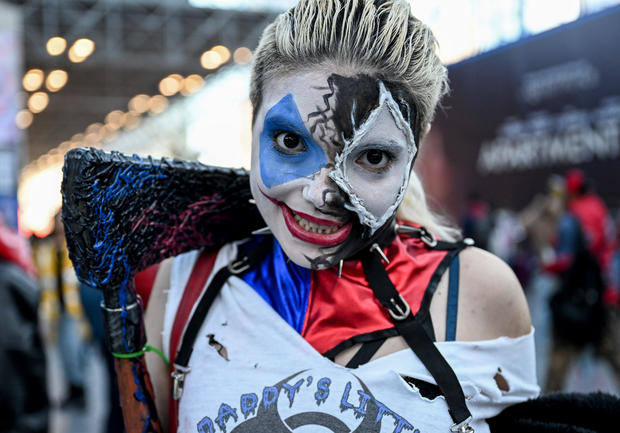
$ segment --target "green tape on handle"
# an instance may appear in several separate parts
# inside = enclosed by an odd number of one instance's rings
[[[126,353],[110,352],[114,357],[123,359],[127,359],[139,357],[143,355],[147,352],[154,352],[161,357],[165,364],[168,369],[169,367],[169,362],[164,353],[159,349],[155,347],[151,346],[147,344],[139,351],[130,353]]]

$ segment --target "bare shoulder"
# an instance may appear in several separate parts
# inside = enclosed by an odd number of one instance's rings
[[[498,257],[482,249],[471,247],[463,251],[460,255],[460,281],[459,310],[457,330],[457,339],[464,340],[479,340],[496,338],[501,336],[516,337],[526,334],[530,331],[531,323],[528,305],[522,288],[512,269]]]

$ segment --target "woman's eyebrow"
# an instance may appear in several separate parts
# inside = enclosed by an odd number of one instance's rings
[[[279,128],[289,130],[296,133],[300,135],[306,135],[306,130],[305,125],[301,126],[289,117],[279,115],[275,115],[265,119],[264,124],[270,127],[270,129],[275,129]]]
[[[279,101],[271,107],[265,116],[264,125],[270,126],[271,128],[276,127],[286,128],[306,137],[310,137],[311,136],[305,125],[300,115],[292,94],[288,93]]]
[[[401,150],[407,147],[405,144],[391,139],[380,141],[372,139],[365,142],[357,143],[352,147],[357,150],[362,149],[373,149],[391,151]]]

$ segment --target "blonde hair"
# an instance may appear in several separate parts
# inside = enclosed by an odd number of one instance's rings
[[[432,119],[439,100],[448,92],[447,72],[436,52],[437,42],[429,28],[411,14],[409,3],[403,0],[300,0],[293,8],[281,14],[264,31],[254,56],[250,95],[255,114],[262,103],[264,83],[273,78],[325,64],[348,67],[399,85],[411,96],[415,104],[414,136],[419,144]],[[406,219],[423,225],[445,239],[452,239],[454,230],[447,227],[430,211],[419,179],[413,173],[407,195],[399,213],[406,213]]]
[[[427,229],[436,236],[443,240],[450,241],[455,241],[462,237],[461,231],[451,223],[451,221],[445,217],[436,213],[429,207],[421,180],[413,170],[410,175],[408,187],[401,204],[397,211],[396,215],[397,219],[413,222]]]

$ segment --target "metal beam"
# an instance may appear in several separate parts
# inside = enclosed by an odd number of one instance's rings
[[[145,67],[161,66],[163,61],[173,67],[196,65],[197,56],[213,44],[226,44],[233,49],[242,45],[254,46],[264,22],[274,19],[274,14],[237,12],[226,10],[196,9],[179,0],[168,0],[161,2],[146,0],[135,1],[103,0],[78,1],[73,0],[24,0],[22,4],[27,38],[26,47],[32,62],[45,64],[58,63],[57,59],[49,57],[44,48],[47,39],[57,35],[64,36],[70,44],[79,37],[88,37],[96,43],[96,53],[91,61],[101,65],[118,62],[121,58],[130,68],[141,64]],[[255,26],[240,28],[233,23],[239,18],[252,22]],[[149,60],[156,57],[156,61]]]

